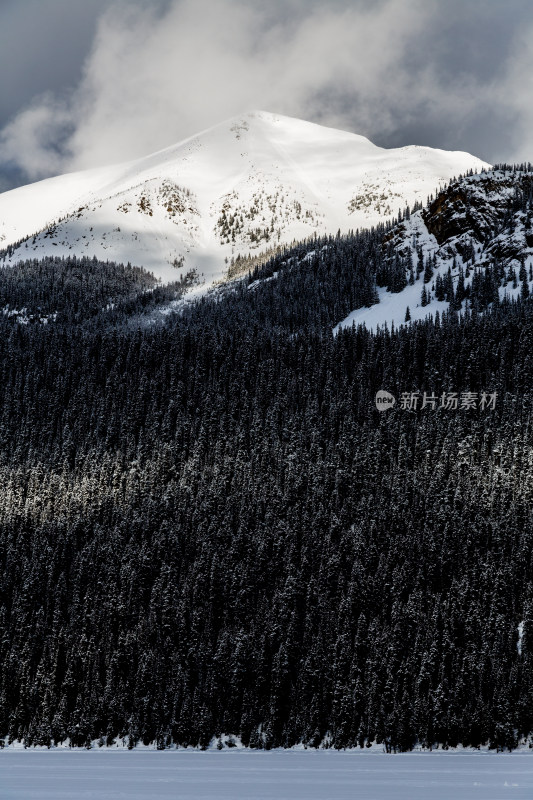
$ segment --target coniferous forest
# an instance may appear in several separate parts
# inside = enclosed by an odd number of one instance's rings
[[[387,749],[465,745],[512,748],[533,733],[533,303],[527,297],[458,315],[454,307],[434,320],[372,334],[361,326],[332,334],[332,327],[351,310],[376,301],[376,276],[394,269],[382,258],[383,229],[308,242],[279,255],[245,279],[194,304],[174,304],[175,312],[158,316],[153,311],[181,295],[183,284],[160,289],[142,269],[73,261],[27,262],[0,276],[0,579],[0,736],[28,744],[129,742],[205,746],[220,734],[239,736],[246,746],[266,748],[295,745],[350,747],[383,741]],[[380,414],[373,399],[380,388],[393,393],[497,392],[494,409],[395,408]]]

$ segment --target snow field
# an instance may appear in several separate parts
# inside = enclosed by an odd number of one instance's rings
[[[533,795],[533,753],[529,751],[504,754],[481,752],[418,752],[390,755],[377,751],[307,751],[301,750],[258,752],[231,749],[220,751],[182,751],[118,750],[70,751],[8,750],[0,752],[0,796],[5,800],[116,800],[123,797],[132,800],[321,800],[470,800],[474,798],[481,800],[530,800]]]

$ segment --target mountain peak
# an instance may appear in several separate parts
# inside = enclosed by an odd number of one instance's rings
[[[10,247],[5,264],[27,257],[67,254],[89,255],[146,267],[164,281],[175,280],[187,269],[195,268],[207,284],[224,276],[228,264],[240,257],[256,259],[291,242],[319,234],[369,227],[390,218],[408,203],[421,202],[456,175],[488,165],[468,154],[420,148],[381,149],[362,136],[262,110],[252,110],[234,117],[162,151],[128,163],[53,178],[0,195],[0,247]]]

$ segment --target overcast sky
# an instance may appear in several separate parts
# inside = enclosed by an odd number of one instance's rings
[[[469,151],[488,161],[533,160],[533,2],[527,0],[305,0],[138,0],[0,0],[0,189],[64,172],[133,158],[152,152],[244,111],[259,108],[361,133],[385,148],[413,144]]]

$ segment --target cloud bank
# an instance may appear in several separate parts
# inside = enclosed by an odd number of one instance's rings
[[[146,155],[239,113],[260,108],[362,133],[380,145],[427,144],[451,149],[467,149],[488,160],[507,158],[533,160],[532,110],[533,68],[533,19],[528,18],[527,4],[514,0],[505,4],[455,0],[382,0],[378,2],[331,2],[326,6],[303,0],[276,1],[266,5],[238,0],[169,0],[149,5],[133,2],[112,4],[100,17],[92,47],[83,67],[81,78],[68,94],[49,92],[36,98],[10,120],[0,133],[0,161],[21,169],[28,180]],[[521,13],[519,29],[498,13],[514,3]]]

